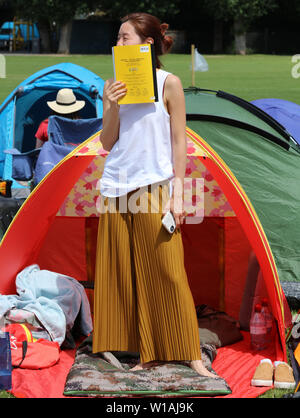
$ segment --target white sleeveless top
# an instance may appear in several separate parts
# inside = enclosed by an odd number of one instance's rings
[[[119,138],[114,145],[106,159],[104,170],[100,183],[101,184],[100,191],[103,196],[112,197],[118,197],[144,186],[170,179],[173,177],[172,151],[171,140],[170,117],[165,107],[163,100],[163,89],[166,78],[170,73],[159,69],[157,72],[158,102],[146,104],[137,104],[121,105],[119,113],[120,119],[120,125]]]

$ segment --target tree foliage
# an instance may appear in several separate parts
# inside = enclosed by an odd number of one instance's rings
[[[213,16],[215,20],[223,22],[226,21],[233,21],[233,29],[235,41],[235,49],[238,54],[246,54],[246,33],[251,23],[257,19],[267,14],[278,6],[278,0],[203,0],[207,10]]]
[[[78,11],[83,10],[88,8],[88,2],[84,2],[80,0],[16,0],[12,0],[17,14],[20,18],[30,19],[34,21],[54,21],[59,24],[63,24],[73,18]]]
[[[136,12],[144,12],[152,14],[159,17],[160,19],[169,17],[178,14],[180,11],[179,4],[180,6],[180,0],[128,0],[125,2],[121,0],[117,0],[113,2],[110,0],[98,0],[98,8],[106,12],[107,16],[114,18],[120,18],[125,15],[129,13]]]
[[[58,51],[68,53],[70,40],[71,22],[77,14],[100,11],[102,16],[104,15],[113,19],[117,19],[131,12],[138,11],[147,12],[158,16],[162,18],[173,15],[179,12],[179,0],[128,0],[125,2],[118,0],[114,1],[108,0],[11,0],[11,4],[15,11],[15,15],[19,18],[38,22],[42,39],[43,51],[49,50],[51,42],[51,32],[54,24],[61,29]],[[0,0],[0,4],[4,2],[4,0]]]
[[[117,19],[131,12],[140,11],[150,13],[162,17],[174,15],[179,12],[179,0],[128,0],[125,2],[118,0],[114,1],[108,0],[11,0],[17,13],[20,17],[36,21],[45,20],[51,20],[60,24],[64,24],[74,17],[78,13],[91,12],[97,10],[104,12],[108,17]]]
[[[228,0],[228,7],[229,15],[233,17],[236,16],[244,21],[249,22],[249,23],[258,18],[266,14],[271,10],[277,7],[279,1],[275,0]]]
[[[224,20],[224,21],[232,19],[237,20],[242,20],[246,24],[250,24],[254,20],[263,16],[270,11],[275,9],[278,5],[278,0],[203,0],[207,8],[213,15],[217,19]]]

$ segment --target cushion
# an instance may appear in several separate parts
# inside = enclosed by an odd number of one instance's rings
[[[225,379],[200,376],[184,362],[154,362],[151,368],[133,372],[129,370],[139,362],[138,353],[118,352],[102,353],[92,354],[92,334],[81,344],[76,353],[75,361],[67,377],[64,392],[65,396],[105,397],[110,396],[142,397],[153,396],[165,397],[203,395],[208,396],[221,396],[232,393]],[[201,346],[203,363],[210,369],[210,365],[216,354],[215,347],[206,345],[205,347]],[[117,362],[121,362],[121,367],[116,367]],[[115,361],[108,361],[115,357]]]
[[[211,344],[219,348],[239,341],[243,339],[243,337],[239,329],[238,322],[233,318],[229,316],[224,312],[215,310],[207,305],[201,305],[196,307],[197,314],[198,320],[200,339],[201,344]]]

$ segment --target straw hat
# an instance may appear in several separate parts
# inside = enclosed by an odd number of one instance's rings
[[[67,114],[72,113],[78,111],[84,107],[85,105],[85,101],[80,101],[76,100],[76,98],[72,90],[68,88],[63,88],[58,91],[57,96],[55,101],[48,101],[47,103],[50,108],[54,111],[61,114]]]

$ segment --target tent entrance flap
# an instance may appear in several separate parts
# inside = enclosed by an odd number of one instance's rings
[[[35,138],[36,133],[41,122],[49,117],[52,113],[46,102],[56,100],[57,89],[41,89],[33,89],[28,93],[18,98],[16,102],[16,116],[14,140],[14,148],[16,148],[22,152],[26,152],[35,148],[36,139]],[[74,92],[78,100],[84,100],[86,103],[85,107],[80,111],[80,117],[83,119],[96,118],[96,109],[92,99],[82,91],[74,89]]]
[[[224,311],[234,318],[239,319],[240,310],[247,274],[249,256],[251,252],[251,247],[236,217],[216,218],[218,217],[205,217],[204,221],[198,225],[190,225],[184,224],[182,227],[182,234],[185,256],[185,266],[194,299],[195,305],[207,304],[218,310]]]
[[[77,65],[72,63],[61,63],[42,69],[33,74],[20,83],[9,95],[0,106],[0,177],[13,181],[12,190],[13,196],[28,195],[28,186],[25,185],[12,179],[12,156],[4,153],[6,149],[16,148],[21,152],[28,152],[35,148],[36,141],[35,135],[41,122],[49,116],[51,111],[48,107],[46,102],[54,100],[59,89],[66,88],[71,88],[74,92],[78,100],[83,100],[87,103],[80,113],[80,117],[84,119],[91,118],[101,118],[103,111],[102,101],[104,82],[100,77],[86,68]]]

